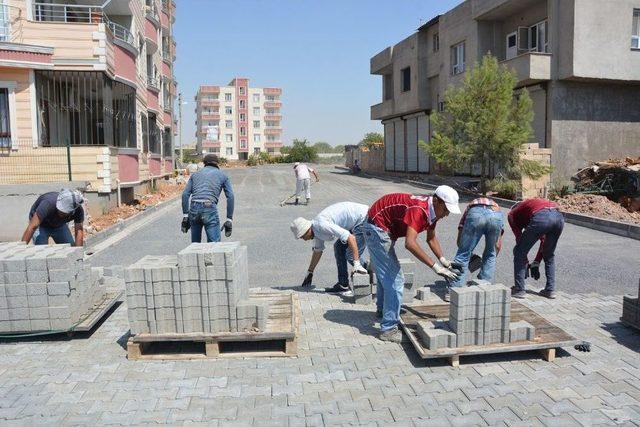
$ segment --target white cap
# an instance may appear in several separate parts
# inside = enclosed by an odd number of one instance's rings
[[[300,165],[300,162],[295,162],[294,164],[294,168]]]
[[[437,187],[435,191],[435,195],[441,199],[445,204],[449,212],[455,214],[460,214],[461,211],[458,205],[459,200],[459,196],[457,192],[451,187],[446,185],[442,185]]]
[[[295,237],[295,238],[299,239],[310,229],[312,225],[311,221],[301,217],[298,217],[291,222],[290,228]]]
[[[67,214],[71,213],[81,206],[84,201],[82,194],[78,190],[62,189],[58,194],[56,202],[56,206],[57,210]]]

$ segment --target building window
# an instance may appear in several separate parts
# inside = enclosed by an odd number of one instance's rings
[[[245,93],[245,87],[240,87],[239,89],[239,93],[240,95],[244,95]]]
[[[226,155],[228,156],[232,156],[233,154],[233,148],[231,147],[227,147],[226,150]]]
[[[232,114],[232,107],[228,106],[226,107],[225,108],[225,114],[230,115]]]
[[[254,120],[253,123],[253,127],[256,128],[260,128],[260,121],[258,120]]]
[[[240,148],[242,149],[246,149],[247,147],[247,143],[246,139],[242,139],[240,142]]]
[[[529,51],[534,52],[539,52],[544,53],[548,52],[547,21],[545,20],[530,27],[528,37],[528,45]]]
[[[451,49],[451,71],[452,75],[455,75],[463,73],[465,69],[465,41],[455,45]]]
[[[233,135],[231,134],[225,134],[225,142],[233,142]]]
[[[0,151],[7,150],[12,146],[11,123],[10,117],[11,117],[10,109],[9,104],[9,90],[6,88],[1,88],[0,91]]]
[[[640,49],[640,9],[634,9],[633,15],[632,36],[632,49]]]
[[[262,150],[258,147],[254,147],[254,153],[255,155],[259,155],[261,151]]]
[[[254,107],[253,110],[253,115],[257,116],[260,115],[260,108],[258,107]]]
[[[253,136],[253,140],[255,143],[259,143],[261,139],[260,136],[260,134],[254,134]]]
[[[246,136],[246,129],[243,125],[243,127],[240,127],[240,135],[245,136]]]
[[[232,120],[225,120],[225,128],[230,129],[228,128],[232,128]]]
[[[241,113],[240,116],[240,122],[246,122],[246,115],[245,113]]]
[[[245,109],[246,107],[246,105],[245,100],[240,100],[239,104],[239,108],[241,109]]]
[[[232,94],[230,93],[225,93],[225,101],[232,101]]]
[[[260,100],[260,94],[256,93],[254,94],[253,95],[253,102],[259,102]]]
[[[433,50],[434,52],[438,52],[439,50],[439,33],[435,33],[433,36]]]
[[[411,90],[411,74],[410,67],[407,67],[401,70],[401,82],[402,92],[406,92]]]

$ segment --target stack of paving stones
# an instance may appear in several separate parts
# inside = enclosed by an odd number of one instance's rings
[[[624,296],[623,299],[622,321],[630,325],[640,329],[640,281],[638,290],[639,298],[633,298],[629,296]]]
[[[415,278],[415,273],[416,265],[414,261],[410,259],[399,259],[400,264],[404,279],[404,284],[403,303],[411,303],[414,299],[416,297],[417,289]]]
[[[356,274],[358,273],[352,275],[351,280],[351,284],[353,296],[353,302],[356,304],[362,304],[366,305],[372,303],[372,276],[369,274]]]
[[[129,321],[132,334],[149,333],[154,334],[177,333],[211,333],[265,330],[268,316],[268,306],[262,303],[249,300],[247,249],[236,242],[219,243],[193,243],[175,256],[146,256],[125,270],[125,278]]]
[[[9,243],[0,243],[0,332],[30,332],[60,330],[68,330],[78,323],[96,304],[103,300],[106,290],[101,272],[83,261],[84,253],[82,248],[72,247],[68,244],[31,246],[18,241]]]
[[[535,328],[526,321],[510,323],[511,298],[510,289],[500,284],[492,285],[487,282],[480,282],[468,287],[451,288],[450,293],[451,297],[449,321],[419,322],[417,332],[428,350],[436,350],[448,347],[461,347],[469,345],[489,345],[499,343],[508,343],[526,340],[533,340],[535,336]]]

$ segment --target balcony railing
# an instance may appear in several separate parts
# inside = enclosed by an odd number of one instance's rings
[[[156,21],[157,21],[158,24],[160,21],[159,13],[157,8],[156,5],[155,1],[152,1],[150,5],[146,5],[145,7],[146,13],[146,17]]]
[[[158,78],[151,75],[148,75],[147,78],[147,86],[155,89],[159,90],[160,87]]]
[[[5,42],[9,42],[14,39],[12,31],[16,32],[14,28],[15,23],[19,22],[22,16],[20,8],[3,4],[0,4],[0,41]]]
[[[130,45],[135,47],[135,39],[133,34],[125,27],[112,21],[104,14],[104,21],[107,26],[115,39],[122,41]]]
[[[34,17],[34,21],[45,22],[85,23],[99,23],[103,22],[103,10],[101,6],[95,6],[68,4],[57,4],[33,2]]]

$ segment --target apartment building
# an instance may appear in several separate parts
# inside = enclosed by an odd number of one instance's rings
[[[430,114],[445,110],[444,94],[448,86],[460,84],[467,70],[489,53],[516,72],[518,89],[526,88],[534,102],[533,142],[552,150],[553,176],[566,179],[587,162],[619,156],[640,156],[640,0],[467,0],[455,8],[428,21],[409,37],[375,55],[370,62],[370,73],[382,76],[382,102],[371,107],[371,120],[381,120],[384,127],[387,171],[432,172],[435,164],[418,147],[418,140],[428,141],[431,133]]]
[[[236,77],[226,86],[218,86],[204,85],[200,87],[196,96],[196,132],[198,152],[217,154],[228,159],[238,160],[246,160],[249,155],[264,152],[274,155],[280,155],[282,140],[281,88],[257,88],[249,86],[249,79]]]
[[[17,172],[0,177],[0,183],[11,184],[63,180],[67,179],[66,166],[61,173],[54,160],[69,147],[72,181],[86,181],[90,208],[96,213],[114,204],[118,193],[124,200],[133,197],[134,192],[143,192],[151,180],[165,176],[173,171],[173,103],[177,91],[173,72],[176,50],[172,27],[175,20],[175,2],[168,0],[40,0],[0,0],[0,164],[5,172],[15,165]],[[23,176],[19,170],[29,171]]]

